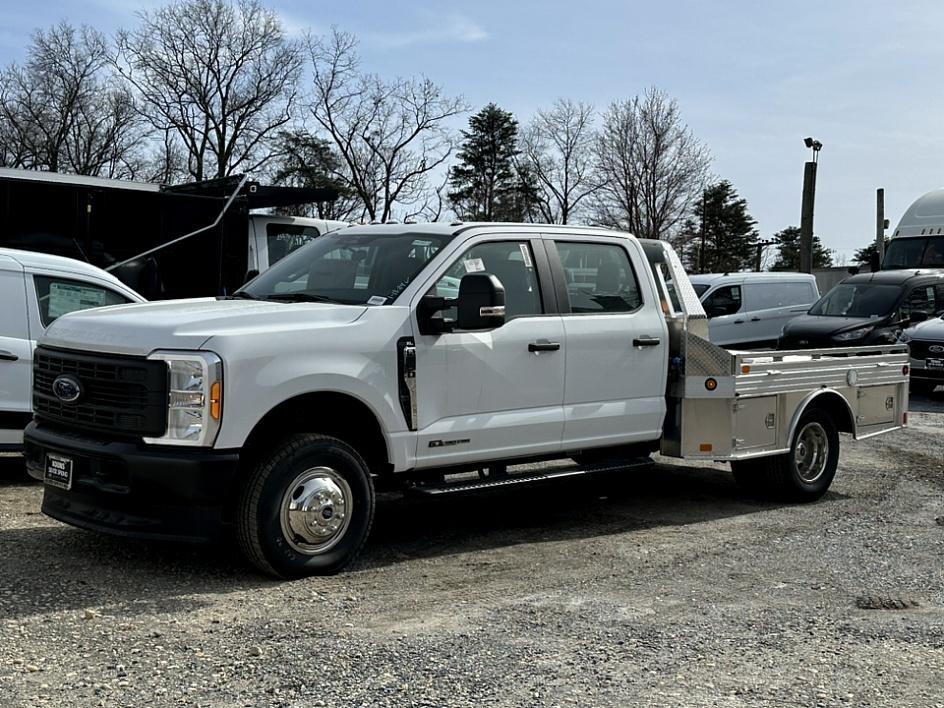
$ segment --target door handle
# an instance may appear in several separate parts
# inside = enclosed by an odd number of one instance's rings
[[[528,351],[532,353],[536,353],[548,351],[556,351],[560,350],[561,346],[559,342],[554,342],[544,339],[542,339],[528,344]]]
[[[738,319],[733,321],[734,324],[741,324],[745,322],[746,321],[742,319]]]
[[[752,317],[751,320],[752,322],[756,322],[761,321],[762,318],[758,317]]]
[[[660,339],[646,336],[635,338],[633,340],[633,347],[658,346],[660,343]]]
[[[6,361],[15,362],[20,358],[12,352],[5,350],[0,350],[0,361]]]

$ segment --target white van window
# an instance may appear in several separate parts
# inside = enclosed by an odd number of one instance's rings
[[[810,282],[804,281],[798,282],[781,282],[753,283],[748,285],[748,291],[747,304],[750,310],[761,310],[788,307],[799,305],[811,304],[815,299]]]
[[[740,311],[742,303],[741,290],[740,286],[733,285],[719,288],[710,294],[705,300],[703,304],[706,313],[709,318],[734,314]]]
[[[37,275],[33,278],[42,324],[47,327],[59,317],[70,312],[105,306],[129,303],[130,299],[109,289],[86,282]]]

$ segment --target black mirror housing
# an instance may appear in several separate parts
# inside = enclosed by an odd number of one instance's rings
[[[465,274],[460,282],[457,304],[457,328],[464,330],[487,330],[502,326],[505,321],[505,291],[503,285],[495,275],[483,272]]]
[[[910,312],[909,318],[908,318],[911,323],[917,323],[926,321],[930,318],[930,314],[927,312],[919,310],[915,310]]]

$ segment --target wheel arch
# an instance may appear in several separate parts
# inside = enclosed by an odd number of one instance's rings
[[[351,445],[364,457],[372,474],[379,475],[387,473],[392,467],[385,429],[380,417],[365,401],[347,392],[324,390],[299,394],[283,401],[273,407],[256,422],[242,447],[241,458],[251,465],[279,439],[293,433],[303,433],[310,432],[333,436]]]
[[[803,399],[794,413],[788,430],[787,443],[791,445],[800,420],[807,411],[817,409],[825,411],[834,421],[839,432],[850,433],[854,435],[856,431],[855,416],[849,403],[844,396],[832,389],[821,389],[810,394]]]

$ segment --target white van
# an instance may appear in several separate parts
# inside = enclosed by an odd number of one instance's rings
[[[34,252],[0,248],[0,452],[17,452],[21,450],[23,430],[31,419],[32,361],[35,342],[48,326],[60,316],[73,311],[108,305],[145,302],[144,298],[111,275],[92,265],[67,258]]]
[[[705,274],[689,276],[709,319],[709,335],[712,343],[721,346],[749,347],[775,343],[787,321],[806,312],[820,298],[814,275],[800,273],[760,272]]]

